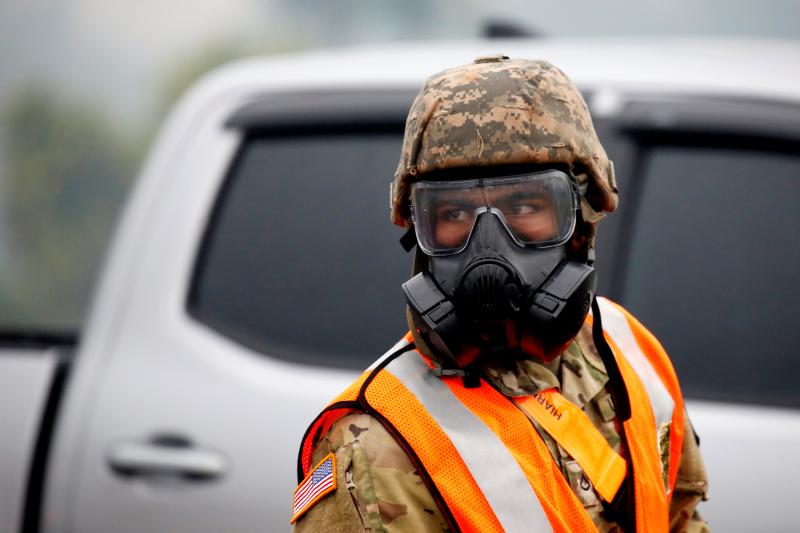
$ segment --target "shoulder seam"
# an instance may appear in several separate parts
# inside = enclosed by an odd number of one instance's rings
[[[356,409],[363,409],[359,403],[355,401],[341,401],[327,406],[311,421],[304,433],[299,448],[297,462],[297,478],[299,484],[305,478],[306,474],[303,470],[303,461],[302,459],[306,441],[310,437],[309,433],[315,426],[318,420],[329,411],[337,409],[345,409],[349,408]]]

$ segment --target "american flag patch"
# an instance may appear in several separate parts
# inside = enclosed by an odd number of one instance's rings
[[[336,489],[336,479],[335,475],[336,465],[335,456],[331,453],[322,460],[306,477],[300,484],[294,492],[293,505],[293,515],[289,523],[293,523],[323,497]]]

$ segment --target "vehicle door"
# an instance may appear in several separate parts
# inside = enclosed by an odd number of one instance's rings
[[[44,521],[45,531],[104,532],[226,531],[254,532],[290,530],[291,493],[296,485],[296,454],[304,429],[323,406],[405,333],[401,285],[412,263],[396,241],[399,235],[388,220],[388,186],[399,154],[403,121],[412,93],[388,97],[393,116],[370,121],[376,109],[357,110],[375,101],[380,92],[336,97],[327,105],[325,96],[236,90],[229,93],[197,94],[177,112],[158,142],[119,232],[90,319],[55,444]]]

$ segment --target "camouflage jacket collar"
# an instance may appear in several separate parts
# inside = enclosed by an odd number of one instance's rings
[[[483,370],[484,378],[506,396],[526,396],[551,388],[556,388],[569,400],[577,406],[582,407],[603,389],[608,379],[606,369],[592,341],[591,328],[584,324],[578,335],[563,353],[548,363],[530,359],[502,362],[485,366]]]

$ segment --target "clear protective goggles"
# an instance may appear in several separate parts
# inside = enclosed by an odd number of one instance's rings
[[[497,216],[518,246],[541,248],[563,244],[571,237],[575,227],[578,204],[577,188],[566,172],[554,169],[505,177],[472,179],[449,181],[422,181],[414,183],[411,188],[412,219],[420,248],[428,255],[447,255],[459,253],[466,248],[479,216],[487,212]]]

